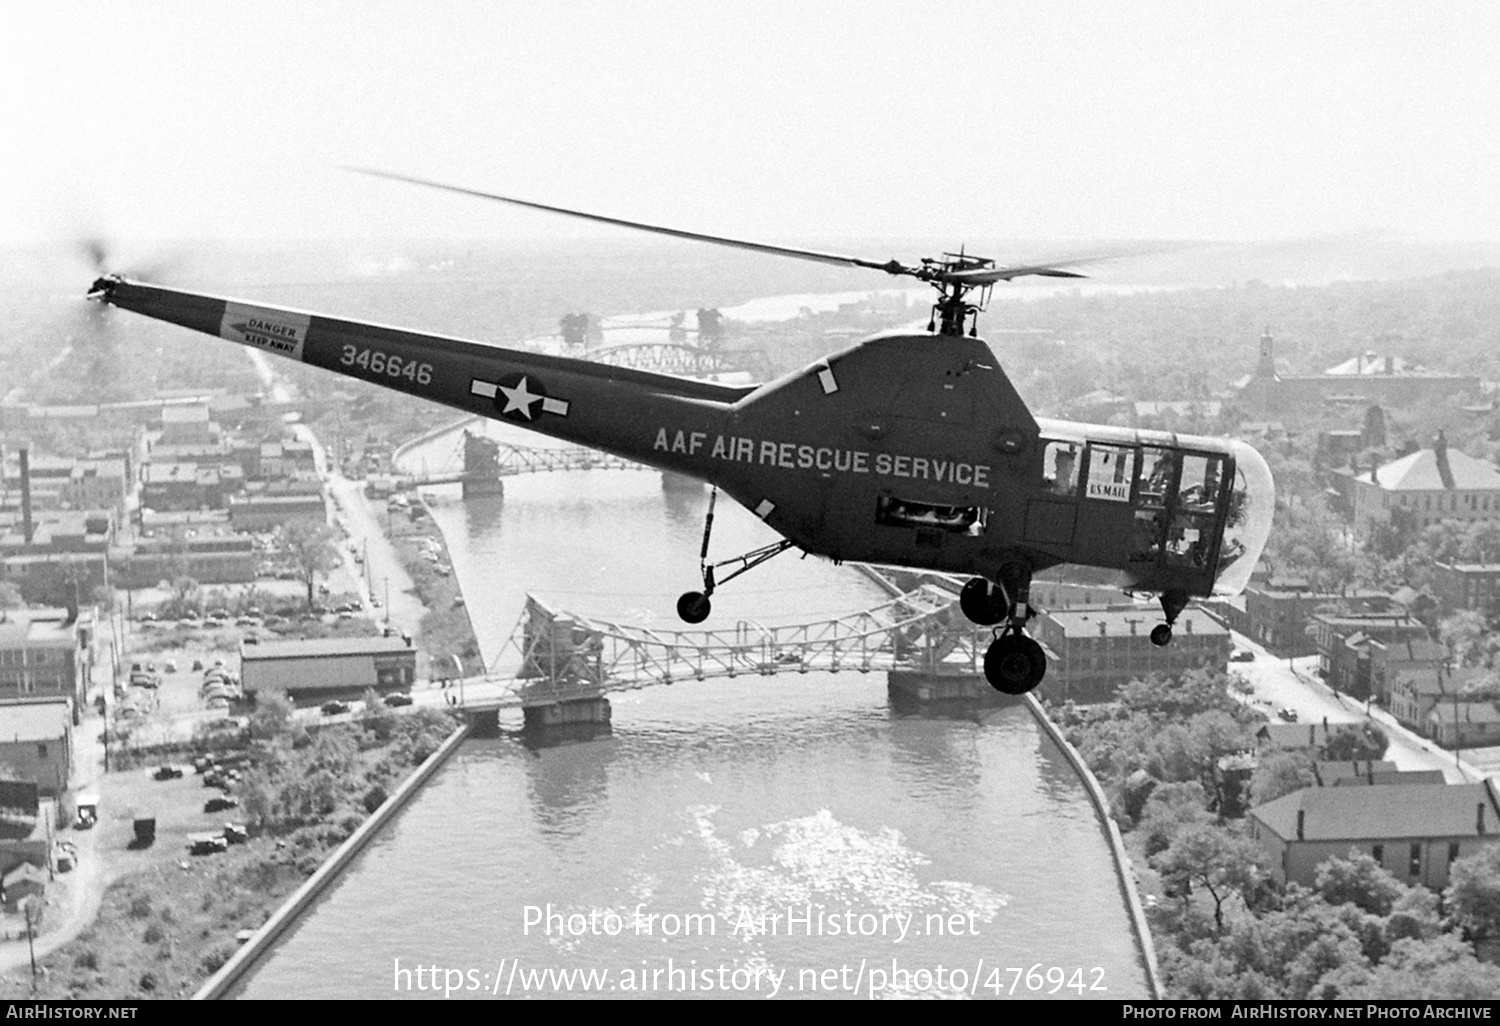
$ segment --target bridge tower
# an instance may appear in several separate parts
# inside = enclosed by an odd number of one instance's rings
[[[567,732],[569,736],[590,737],[609,732],[613,708],[604,694],[606,675],[603,663],[604,642],[597,632],[584,622],[552,609],[529,594],[523,615],[522,662],[517,678],[529,681],[521,693],[525,729],[529,731]]]
[[[464,475],[462,481],[462,494],[464,498],[479,496],[503,496],[504,489],[500,474],[499,444],[491,439],[465,430],[463,454],[464,460]]]

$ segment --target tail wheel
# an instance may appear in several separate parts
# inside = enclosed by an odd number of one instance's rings
[[[987,650],[984,661],[985,677],[992,687],[1005,694],[1016,695],[1027,693],[1041,683],[1046,671],[1046,656],[1038,642],[1022,634],[1008,633],[996,639]]]
[[[973,578],[962,587],[959,600],[960,608],[964,615],[973,623],[985,626],[990,626],[998,623],[1008,614],[1009,606],[1007,598],[1001,588],[984,578]]]

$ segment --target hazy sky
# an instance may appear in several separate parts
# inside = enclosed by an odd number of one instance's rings
[[[1500,10],[1494,0],[1338,0],[1010,2],[756,0],[519,2],[132,2],[8,6],[0,49],[0,239],[37,239],[97,230],[117,238],[444,235],[512,237],[580,231],[542,216],[339,173],[336,164],[364,164],[629,218],[772,241],[825,236],[1256,239],[1375,229],[1440,239],[1500,239]]]

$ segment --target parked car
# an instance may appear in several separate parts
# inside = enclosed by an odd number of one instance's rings
[[[210,798],[205,804],[204,813],[213,813],[238,808],[239,804],[239,799],[233,796],[226,795]]]
[[[1295,722],[1299,719],[1297,711],[1289,707],[1282,707],[1277,710],[1278,717],[1287,722]]]
[[[351,705],[347,702],[337,700],[333,700],[322,704],[321,711],[326,715],[337,715],[347,713],[351,711]]]
[[[207,855],[226,851],[229,844],[228,840],[221,834],[190,834],[187,839],[190,855]]]
[[[184,772],[183,767],[173,764],[163,764],[155,769],[152,774],[154,779],[161,781],[184,777]]]
[[[413,699],[410,693],[402,692],[397,692],[386,695],[383,703],[389,707],[408,706],[413,705]]]
[[[236,844],[245,843],[248,839],[248,831],[243,825],[234,823],[226,823],[223,830],[223,836],[229,844]]]
[[[1234,650],[1229,657],[1229,662],[1253,662],[1255,658],[1255,654],[1247,650]]]
[[[178,672],[178,667],[175,661],[169,660],[164,662],[163,667],[164,672],[174,674]]]

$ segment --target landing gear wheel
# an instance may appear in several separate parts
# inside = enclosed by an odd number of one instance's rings
[[[973,623],[984,626],[991,626],[1000,622],[1008,613],[1009,605],[1003,590],[991,582],[982,578],[972,578],[961,588],[959,604],[963,614]]]
[[[683,594],[677,602],[677,613],[682,620],[690,624],[698,624],[707,619],[711,611],[711,601],[708,596],[700,592],[689,592]]]
[[[985,654],[984,669],[986,679],[995,690],[1010,695],[1020,695],[1030,691],[1042,681],[1046,671],[1046,656],[1038,642],[1022,634],[1008,633],[994,640]]]
[[[1167,645],[1171,642],[1173,635],[1172,627],[1168,624],[1159,624],[1151,630],[1150,638],[1153,644],[1159,647],[1163,647]]]

